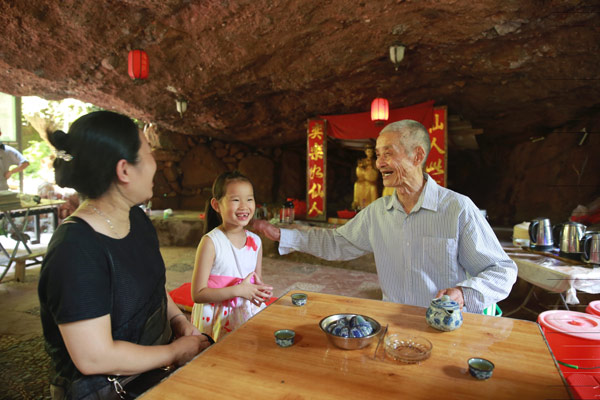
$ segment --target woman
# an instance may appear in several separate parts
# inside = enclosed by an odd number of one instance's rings
[[[156,164],[147,141],[130,118],[109,111],[97,111],[81,117],[72,124],[68,134],[58,131],[49,134],[49,140],[57,150],[57,158],[54,164],[57,184],[63,187],[72,187],[85,199],[73,214],[54,233],[42,266],[38,290],[41,307],[41,318],[47,349],[55,369],[51,381],[53,398],[107,398],[116,395],[115,386],[108,380],[118,375],[134,375],[161,367],[186,363],[209,345],[209,338],[201,334],[182,314],[166,292],[164,263],[160,254],[157,236],[152,224],[138,205],[151,197]],[[169,343],[172,333],[176,339]]]

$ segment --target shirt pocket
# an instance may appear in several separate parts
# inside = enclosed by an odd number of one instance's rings
[[[421,268],[428,275],[430,279],[434,281],[439,285],[444,285],[455,284],[457,279],[457,240],[453,238],[423,237],[423,242],[422,255],[421,259],[422,263]]]

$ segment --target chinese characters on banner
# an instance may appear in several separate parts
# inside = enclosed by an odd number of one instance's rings
[[[325,121],[320,119],[309,119],[308,124],[307,147],[307,218],[313,220],[326,220],[326,142],[326,130]]]
[[[444,105],[443,107],[434,107],[434,120],[432,125],[428,130],[430,135],[431,145],[431,149],[426,164],[426,172],[441,186],[446,187],[447,179],[447,153],[446,149],[447,135],[447,109]]]
[[[309,119],[308,124],[307,147],[307,218],[311,220],[326,220],[326,143],[327,121],[322,119]],[[440,186],[447,187],[447,107],[433,107],[433,121],[428,130],[431,142],[431,147],[425,170]]]

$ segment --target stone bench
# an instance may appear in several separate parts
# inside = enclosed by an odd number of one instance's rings
[[[204,219],[202,211],[180,210],[176,210],[165,219],[163,210],[152,210],[150,217],[158,235],[160,246],[190,246],[194,247],[198,245],[202,236],[204,228]]]
[[[46,253],[46,249],[42,250],[34,251],[30,254],[19,256],[14,259],[15,263],[15,280],[18,282],[25,282],[25,268],[34,265],[41,264]]]

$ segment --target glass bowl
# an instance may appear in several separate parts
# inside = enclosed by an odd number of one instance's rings
[[[418,336],[405,336],[398,334],[392,334],[385,337],[384,342],[385,351],[387,355],[396,360],[408,363],[415,363],[427,359],[431,354],[433,345],[428,339]]]

